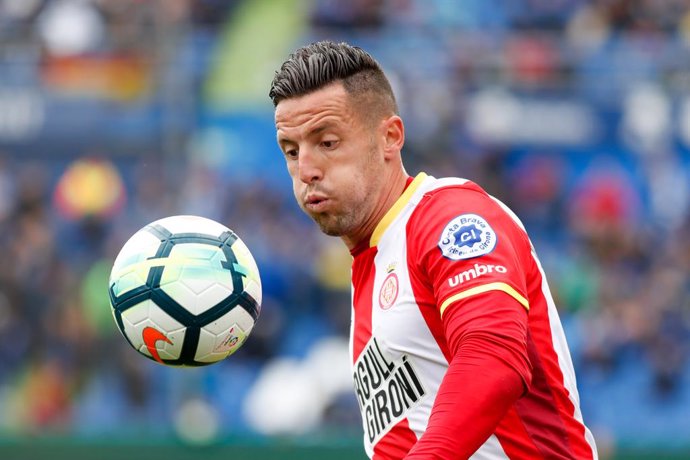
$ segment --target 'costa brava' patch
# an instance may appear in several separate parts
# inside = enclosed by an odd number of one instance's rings
[[[441,235],[438,246],[442,252],[443,256],[452,260],[459,260],[468,259],[484,255],[490,253],[495,247],[497,240],[497,235],[485,219],[478,215],[474,214],[463,214],[451,220],[445,227]]]

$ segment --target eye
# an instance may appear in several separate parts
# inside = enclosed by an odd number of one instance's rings
[[[289,160],[294,160],[298,158],[299,154],[298,150],[296,149],[288,149],[284,151],[284,153],[285,157]]]
[[[322,141],[321,142],[321,146],[325,149],[330,150],[335,148],[338,146],[339,142],[338,140],[324,140]]]

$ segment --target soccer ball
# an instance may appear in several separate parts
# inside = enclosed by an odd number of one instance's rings
[[[116,258],[109,280],[109,293],[113,316],[119,329],[132,347],[145,356],[162,364],[174,366],[203,366],[222,360],[236,351],[248,337],[259,315],[262,293],[259,272],[255,261],[249,250],[237,235],[225,226],[210,219],[194,216],[173,216],[156,221],[142,228],[127,241]]]

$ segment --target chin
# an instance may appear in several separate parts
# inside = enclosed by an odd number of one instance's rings
[[[322,226],[320,227],[321,231],[325,234],[329,236],[336,237],[340,237],[344,235],[344,233],[338,229],[327,228]]]
[[[346,234],[346,229],[344,229],[340,222],[328,218],[324,216],[311,216],[312,218],[317,224],[322,232],[323,233],[329,236],[340,237]]]
[[[319,220],[315,218],[315,221],[319,227],[322,232],[323,233],[329,236],[335,236],[337,237],[342,236],[343,233],[339,227]]]

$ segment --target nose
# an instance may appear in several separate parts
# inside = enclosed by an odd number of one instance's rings
[[[323,167],[313,151],[304,148],[300,150],[298,161],[298,174],[300,179],[303,183],[308,184],[321,180],[323,176]]]

